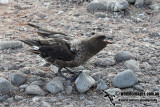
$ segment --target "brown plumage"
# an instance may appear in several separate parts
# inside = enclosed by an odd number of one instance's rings
[[[52,64],[57,66],[59,68],[58,72],[59,74],[67,79],[61,72],[62,67],[63,68],[65,68],[68,70],[66,67],[75,67],[83,64],[89,59],[100,51],[104,48],[107,47],[105,46],[111,42],[109,42],[106,40],[106,36],[102,35],[98,35],[96,36],[90,37],[86,39],[80,39],[82,40],[75,39],[68,42],[65,41],[61,39],[56,38],[41,40],[20,40],[23,42],[29,45],[29,46],[33,46],[33,48],[31,51],[36,54],[38,54],[48,62]]]

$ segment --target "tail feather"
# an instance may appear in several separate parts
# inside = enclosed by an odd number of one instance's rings
[[[38,40],[31,40],[27,39],[29,40],[19,40],[22,42],[30,46],[42,46],[41,42]]]

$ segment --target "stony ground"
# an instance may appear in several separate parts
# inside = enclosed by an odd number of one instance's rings
[[[142,90],[147,91],[160,91],[160,22],[160,17],[159,12],[155,12],[147,7],[141,8],[136,8],[131,5],[129,6],[130,14],[126,16],[121,12],[115,13],[106,11],[104,12],[88,12],[87,7],[88,3],[86,2],[82,4],[76,5],[67,3],[62,5],[59,0],[52,1],[54,0],[16,0],[4,5],[0,5],[0,41],[7,40],[15,40],[29,38],[39,38],[36,32],[36,29],[32,28],[27,25],[28,22],[31,22],[51,30],[64,32],[65,33],[76,38],[90,36],[95,33],[101,33],[107,35],[114,44],[109,45],[102,51],[81,67],[88,75],[93,75],[93,73],[101,72],[103,75],[103,79],[109,88],[113,88],[112,81],[115,75],[120,72],[126,69],[123,62],[118,63],[114,64],[114,58],[117,52],[123,51],[127,51],[131,52],[135,60],[139,61],[140,65],[139,70],[134,73],[141,82],[137,84]],[[57,107],[98,107],[106,107],[113,106],[109,100],[109,99],[104,97],[104,94],[100,94],[95,91],[95,88],[91,89],[85,94],[79,94],[75,87],[72,83],[74,89],[72,93],[68,95],[64,92],[59,93],[54,95],[48,92],[45,96],[36,96],[26,95],[23,89],[17,86],[17,90],[13,96],[2,102],[1,102],[0,106],[22,107],[50,107],[48,106]],[[24,84],[29,84],[36,80],[42,80],[46,82],[50,81],[56,76],[53,74],[54,66],[45,66],[45,61],[38,56],[27,51],[28,46],[24,44],[22,48],[14,49],[0,50],[0,77],[6,78],[13,73],[23,73],[27,78],[27,82]],[[154,107],[160,107],[160,103],[151,102],[122,102],[116,101],[119,98],[115,98],[116,106],[117,107]],[[106,14],[105,18],[100,18],[96,17],[100,14]],[[120,90],[130,90],[132,91],[137,89],[133,87],[128,88]],[[106,63],[103,62],[104,59],[111,59]],[[154,0],[153,3],[158,3],[159,1]],[[16,100],[14,96],[21,97]],[[155,97],[160,102],[159,97]],[[25,71],[24,69],[29,69],[29,71]],[[102,60],[102,63],[98,61]]]

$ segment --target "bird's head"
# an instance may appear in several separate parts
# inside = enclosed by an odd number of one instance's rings
[[[102,49],[106,47],[107,44],[111,44],[112,43],[108,41],[106,36],[104,35],[98,35],[90,37],[86,40],[87,42],[86,43],[89,51],[92,53],[96,54],[97,53],[102,50]]]

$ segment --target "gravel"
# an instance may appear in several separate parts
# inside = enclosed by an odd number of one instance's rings
[[[9,94],[13,89],[14,91],[14,87],[11,83],[11,82],[1,77],[0,78],[0,90],[1,94]]]
[[[25,92],[26,94],[31,95],[39,95],[44,96],[45,94],[45,92],[37,85],[30,85],[26,88]]]
[[[2,41],[0,44],[0,49],[2,50],[7,49],[11,49],[9,48],[13,49],[20,48],[22,47],[22,43],[18,41]]]

